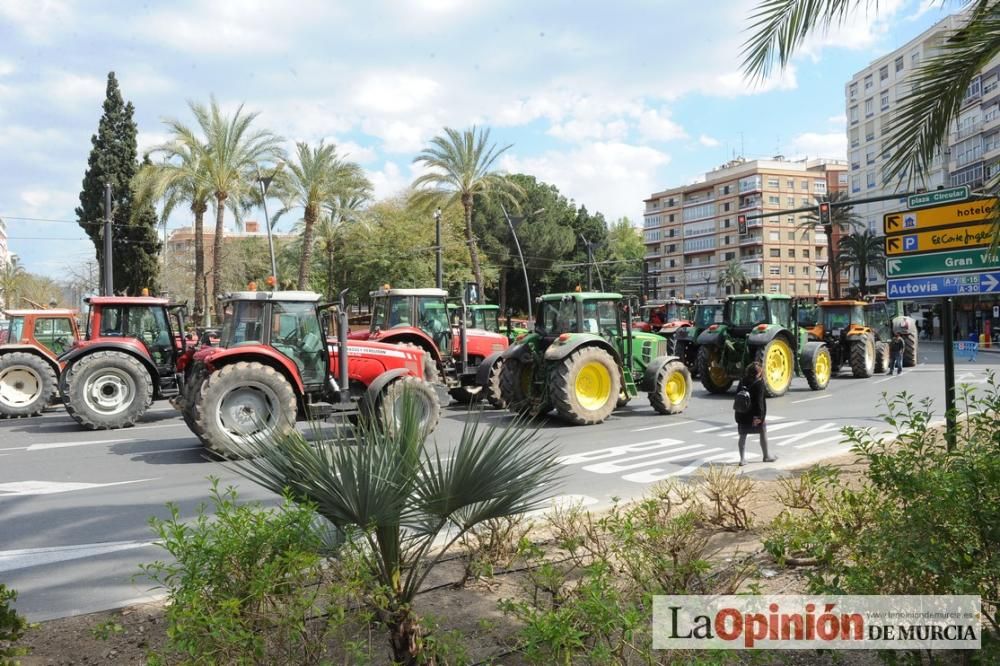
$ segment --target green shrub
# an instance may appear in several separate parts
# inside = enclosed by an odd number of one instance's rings
[[[4,584],[0,584],[0,664],[16,663],[13,658],[27,654],[28,650],[22,647],[16,647],[16,642],[22,638],[29,625],[26,619],[18,613],[10,604],[17,599],[17,591],[7,588]]]

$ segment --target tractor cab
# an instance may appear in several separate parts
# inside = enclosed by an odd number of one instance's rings
[[[834,301],[825,303],[820,307],[821,315],[818,325],[820,326],[819,332],[820,338],[830,340],[840,338],[842,334],[846,334],[850,329],[866,327],[866,317],[864,309],[864,303],[858,302],[847,302]]]
[[[739,295],[728,298],[724,310],[724,322],[729,326],[732,333],[739,336],[746,336],[756,327],[763,324],[790,328],[790,300],[786,297],[779,297],[756,295],[749,296]]]
[[[365,336],[375,340],[389,332],[396,333],[408,328],[417,329],[432,340],[438,350],[450,350],[452,341],[452,333],[447,305],[447,292],[439,289],[396,289],[384,288],[370,293],[373,307],[369,335]]]
[[[4,338],[5,343],[12,345],[20,344],[31,345],[45,350],[53,358],[69,349],[80,338],[76,320],[77,311],[66,309],[52,309],[48,310],[8,310]]]
[[[495,333],[501,333],[500,318],[500,309],[498,305],[490,304],[473,304],[466,307],[466,328],[483,330]],[[456,304],[449,304],[448,308],[454,327],[458,327],[458,321],[460,306]]]
[[[94,297],[87,300],[90,310],[87,323],[85,346],[114,345],[133,347],[142,355],[150,360],[162,378],[172,378],[185,347],[183,339],[183,306],[162,298],[148,297]]]
[[[648,302],[640,308],[641,320],[637,327],[640,330],[647,332],[658,332],[664,327],[671,327],[675,329],[680,325],[689,324],[694,306],[690,300],[675,298],[665,300]]]
[[[623,339],[623,328],[620,308],[621,296],[617,294],[593,293],[579,293],[544,295],[539,307],[535,330],[541,337],[545,348],[560,336],[576,334],[589,334],[601,337],[610,342]]]

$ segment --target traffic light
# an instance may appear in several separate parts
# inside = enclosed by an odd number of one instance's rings
[[[832,222],[831,211],[831,206],[829,202],[821,202],[818,206],[818,214],[819,222],[822,226],[827,227],[831,226]]]
[[[737,217],[738,229],[740,235],[745,235],[748,233],[747,224],[747,218],[745,214],[739,214]]]

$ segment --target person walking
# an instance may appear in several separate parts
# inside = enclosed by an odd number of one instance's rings
[[[890,343],[890,356],[889,375],[891,376],[895,370],[898,374],[902,374],[902,366],[904,346],[904,342],[899,332],[896,332]]]
[[[763,366],[756,361],[747,366],[736,392],[745,389],[749,394],[749,400],[745,410],[736,409],[735,415],[739,436],[738,447],[740,458],[739,465],[743,467],[746,463],[745,453],[747,434],[759,434],[761,448],[763,456],[763,462],[775,462],[778,457],[769,455],[766,428],[766,393],[763,378]]]

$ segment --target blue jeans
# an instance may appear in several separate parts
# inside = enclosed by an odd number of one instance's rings
[[[889,374],[892,375],[894,370],[901,374],[902,370],[902,360],[903,362],[902,354],[893,354],[890,359]]]

